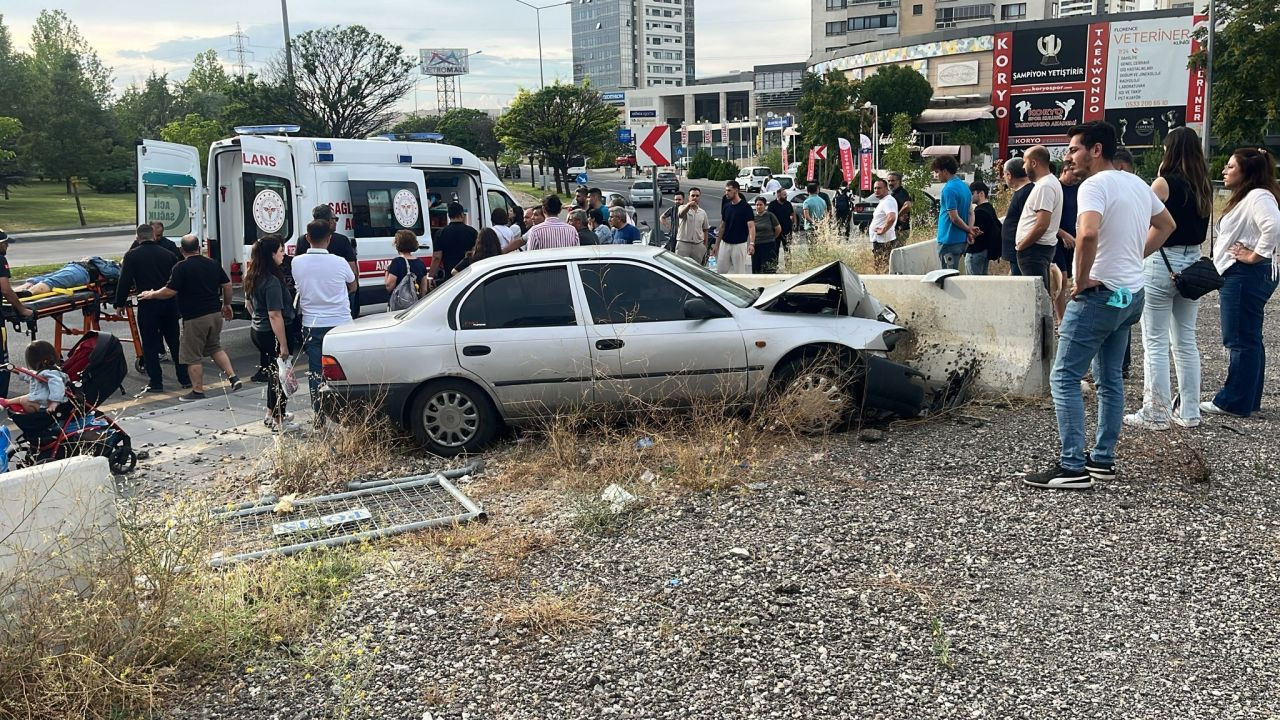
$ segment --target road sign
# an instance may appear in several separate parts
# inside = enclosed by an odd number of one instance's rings
[[[585,185],[589,182],[589,178],[588,173],[584,172],[582,173],[578,173],[575,178],[575,182],[580,185]]]
[[[826,145],[818,145],[813,148],[814,159],[820,161],[826,161]]]
[[[645,131],[637,146],[637,163],[639,167],[658,167],[671,165],[671,139],[670,126],[666,124],[661,124]]]
[[[632,130],[628,128],[622,128],[617,130],[617,142],[624,144],[628,144],[632,142]]]

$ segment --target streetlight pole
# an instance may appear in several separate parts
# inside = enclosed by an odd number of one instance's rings
[[[1202,142],[1204,155],[1207,159],[1210,155],[1212,120],[1212,91],[1216,14],[1216,0],[1208,0],[1207,36],[1204,101],[1204,120]]]
[[[290,93],[292,94],[295,86],[293,60],[291,50],[291,36],[289,28],[287,5],[287,0],[281,0],[282,17],[284,40],[284,49],[286,58],[286,70],[290,88]]]
[[[545,87],[545,81],[543,65],[543,58],[540,14],[542,10],[572,4],[572,0],[565,0],[565,1],[542,6],[537,6],[523,0],[516,0],[516,2],[535,10],[538,41],[540,84],[540,88]]]

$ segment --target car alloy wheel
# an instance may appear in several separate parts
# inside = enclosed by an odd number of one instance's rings
[[[784,402],[789,399],[804,402],[811,405],[805,412],[797,416],[797,430],[806,434],[824,434],[834,431],[843,423],[855,401],[848,391],[848,383],[826,368],[807,368],[789,383],[783,393]]]
[[[475,402],[466,394],[454,388],[444,388],[432,395],[427,401],[423,410],[422,420],[424,429],[432,442],[447,448],[458,448],[464,446],[475,437],[480,425],[480,411]]]

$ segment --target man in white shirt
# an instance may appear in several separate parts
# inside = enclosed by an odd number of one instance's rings
[[[1143,259],[1161,247],[1175,227],[1172,217],[1148,186],[1137,176],[1114,169],[1113,161],[1118,135],[1109,123],[1094,121],[1069,129],[1068,159],[1076,176],[1084,180],[1079,189],[1075,258],[1075,290],[1060,326],[1060,336],[1051,376],[1051,388],[1062,447],[1059,462],[1049,470],[1024,477],[1025,484],[1052,489],[1087,489],[1096,481],[1116,478],[1114,454],[1124,414],[1122,364],[1131,326],[1140,320],[1144,299]],[[1080,382],[1096,356],[1098,426],[1093,448],[1086,456],[1085,415]]]
[[[762,192],[767,198],[774,197],[781,188],[781,183],[770,174],[763,188]]]
[[[1034,146],[1026,151],[1023,157],[1024,165],[1028,178],[1035,183],[1019,217],[1016,238],[1017,260],[1022,276],[1041,277],[1047,292],[1051,289],[1050,270],[1057,243],[1064,202],[1062,187],[1051,166],[1048,152],[1043,146]]]
[[[303,345],[308,358],[308,380],[312,404],[317,423],[324,423],[319,401],[319,389],[323,377],[322,358],[323,340],[326,334],[335,327],[352,321],[348,294],[358,292],[358,281],[345,259],[327,252],[332,233],[328,222],[315,220],[307,225],[307,238],[310,246],[306,253],[294,257],[291,265],[302,318],[304,341]]]
[[[896,224],[898,212],[897,200],[890,194],[887,180],[877,178],[874,182],[874,193],[878,201],[868,228],[873,246],[873,255],[878,272],[882,267],[887,270],[889,256],[896,238]]]

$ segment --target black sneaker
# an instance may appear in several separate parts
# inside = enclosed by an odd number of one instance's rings
[[[1093,479],[1086,470],[1069,470],[1059,465],[1056,465],[1045,471],[1025,476],[1022,481],[1028,485],[1048,489],[1090,489],[1093,484]]]
[[[233,375],[228,378],[228,381],[230,384],[231,391],[239,391],[243,386],[243,381],[237,376]]]
[[[1085,465],[1085,470],[1093,480],[1114,480],[1117,474],[1114,463],[1106,463],[1096,462],[1091,458],[1087,458]]]
[[[265,369],[260,368],[250,379],[251,382],[260,383],[268,382],[269,376]]]
[[[179,401],[194,401],[206,399],[206,395],[202,392],[198,392],[193,390],[179,397]]]

